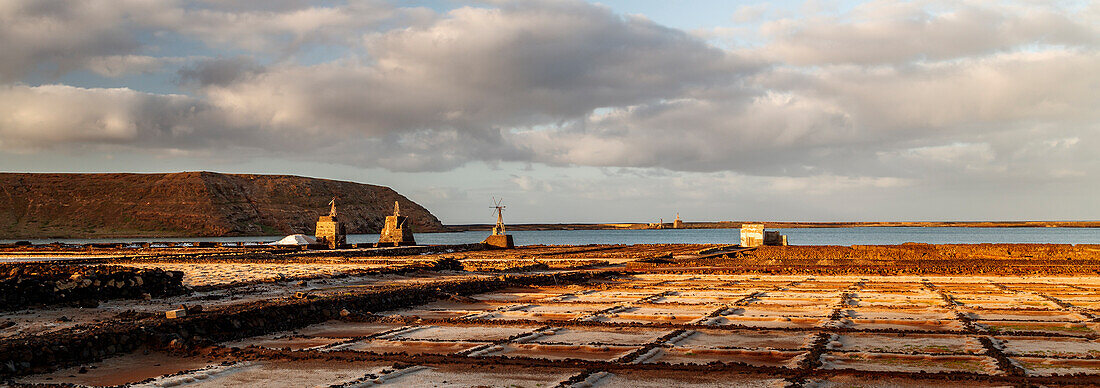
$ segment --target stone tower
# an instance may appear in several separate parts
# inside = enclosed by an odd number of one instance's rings
[[[679,216],[678,212],[672,226],[675,229],[679,229],[683,228],[683,223]]]
[[[412,229],[407,216],[401,216],[399,212],[399,203],[395,201],[394,215],[386,217],[384,227],[381,233],[378,246],[401,246],[416,245]]]
[[[346,244],[346,228],[344,224],[338,220],[335,202],[335,197],[330,203],[330,212],[327,216],[323,215],[319,217],[316,226],[316,230],[315,237],[318,243],[327,245],[331,249],[335,249]]]

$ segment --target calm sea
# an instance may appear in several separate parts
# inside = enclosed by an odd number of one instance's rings
[[[834,245],[899,244],[907,242],[932,243],[1047,243],[1074,244],[1100,244],[1100,228],[970,228],[948,227],[857,227],[853,228],[813,228],[777,229],[788,237],[790,245]],[[512,231],[516,245],[544,244],[549,245],[623,244],[692,243],[736,244],[739,240],[739,229],[665,229],[661,230],[562,230],[540,231]],[[49,243],[57,241],[67,243],[170,241],[180,242],[197,241],[241,241],[262,243],[276,241],[283,236],[261,236],[257,237],[191,238],[124,238],[102,239],[28,239],[34,243]],[[416,238],[418,243],[431,245],[481,242],[490,232],[484,231],[450,233],[417,233]],[[348,243],[377,242],[378,234],[348,235]],[[16,240],[0,239],[0,243],[10,243]]]

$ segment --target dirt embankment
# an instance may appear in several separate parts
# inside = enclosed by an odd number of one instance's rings
[[[318,216],[328,212],[328,201],[338,196],[338,210],[350,233],[377,233],[384,224],[384,217],[392,214],[394,202],[399,202],[402,214],[410,217],[416,231],[433,231],[442,229],[442,223],[425,208],[387,187],[349,182],[281,175],[255,175],[186,172],[163,174],[58,174],[0,173],[0,239],[34,238],[148,236],[226,236],[312,233]]]

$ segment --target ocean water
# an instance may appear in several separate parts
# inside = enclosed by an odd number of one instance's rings
[[[861,245],[898,244],[910,242],[942,244],[953,243],[1047,243],[1070,244],[1100,244],[1100,228],[972,228],[950,227],[855,227],[851,228],[807,228],[775,229],[788,236],[788,242],[792,245]],[[512,231],[516,245],[656,244],[664,243],[735,244],[739,242],[739,229],[663,229],[659,230],[576,230]],[[246,242],[264,243],[278,240],[284,236],[255,236],[251,237],[69,239],[27,239],[32,242],[41,244],[55,242],[78,244],[101,242],[137,242],[160,241],[191,242],[197,241]],[[417,243],[431,245],[472,243],[481,241],[488,235],[489,231],[469,231],[449,233],[416,233]],[[377,242],[378,234],[348,235],[348,243],[362,243]],[[17,240],[0,239],[0,243],[10,243]]]
[[[857,227],[853,228],[806,228],[774,229],[787,236],[790,245],[864,245],[899,244],[910,242],[942,244],[957,243],[1048,243],[1071,244],[1100,244],[1100,228],[971,228],[949,227]],[[662,229],[658,230],[580,230],[512,231],[516,245],[546,244],[551,245],[626,244],[689,243],[724,244],[739,244],[739,229]],[[485,231],[472,232],[416,234],[417,242],[427,244],[467,243],[481,241],[489,233]]]

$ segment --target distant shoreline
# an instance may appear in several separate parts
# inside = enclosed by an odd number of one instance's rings
[[[684,222],[681,229],[739,229],[744,223],[763,223],[767,229],[818,228],[890,227],[951,227],[974,228],[1037,228],[1041,227],[1062,228],[1100,228],[1100,221],[971,221],[949,222],[796,222],[722,221],[720,222]],[[116,233],[94,233],[69,236],[8,236],[0,235],[0,241],[9,240],[78,239],[142,238],[146,239],[169,238],[186,238],[265,237],[277,236],[272,234],[183,235],[176,233],[140,232],[128,232]],[[655,224],[637,223],[532,223],[528,224],[506,224],[507,230],[512,231],[596,230],[653,230]],[[453,224],[418,232],[426,233],[480,231],[490,231],[495,224]],[[674,229],[672,223],[665,222],[660,229]],[[313,231],[301,231],[308,234]]]
[[[1086,228],[1100,228],[1100,221],[968,221],[946,222],[925,221],[913,222],[781,222],[759,221],[721,221],[719,222],[683,222],[681,229],[736,229],[747,223],[763,223],[767,229],[812,228],[892,227],[951,227],[984,228],[1039,227]],[[566,223],[557,224],[540,223],[536,224],[510,224],[506,225],[509,230],[521,231],[544,230],[625,230],[654,229],[655,224],[637,223]],[[444,225],[443,231],[450,232],[492,230],[493,224],[458,224],[454,225]],[[673,229],[673,223],[668,222],[661,224],[662,229]]]

